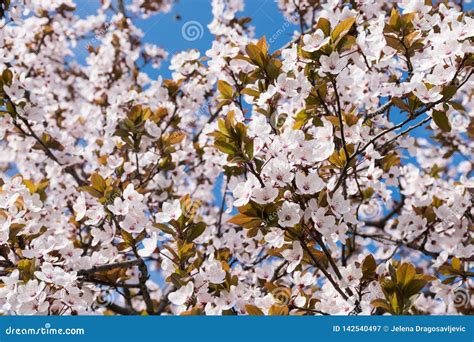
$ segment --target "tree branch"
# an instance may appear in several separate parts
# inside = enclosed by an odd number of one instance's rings
[[[96,273],[107,271],[119,268],[127,268],[139,265],[141,262],[141,260],[130,260],[128,261],[120,262],[109,264],[97,266],[95,266],[91,268],[86,270],[82,270],[78,271],[78,275],[81,276],[86,276],[91,274]]]

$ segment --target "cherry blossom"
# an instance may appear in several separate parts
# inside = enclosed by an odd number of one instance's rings
[[[347,62],[347,58],[341,58],[337,52],[333,52],[328,56],[321,56],[320,61],[321,65],[320,72],[328,73],[336,75],[340,73],[346,66]]]
[[[297,204],[288,202],[284,202],[282,206],[278,212],[278,219],[279,217],[278,223],[283,227],[291,227],[298,223],[300,220],[302,215],[301,214],[301,210],[299,206]]]
[[[169,221],[178,219],[182,214],[181,203],[177,200],[176,200],[172,202],[167,202],[163,203],[162,212],[156,214],[156,219],[158,222],[165,223],[169,222]]]
[[[194,291],[194,285],[191,281],[189,283],[182,287],[178,290],[174,292],[172,292],[168,295],[169,299],[173,304],[178,305],[182,305],[186,303],[191,297]]]
[[[311,173],[305,176],[302,172],[298,172],[295,177],[296,185],[299,191],[304,194],[313,194],[320,191],[325,187],[324,183],[317,173]]]
[[[328,43],[330,39],[329,37],[324,38],[324,32],[319,29],[311,35],[308,34],[303,36],[303,41],[305,45],[303,48],[304,51],[313,52],[318,50],[324,45]]]
[[[11,1],[0,16],[0,313],[6,315],[244,315],[261,314],[276,315],[360,314],[364,315],[467,314],[473,303],[454,303],[458,292],[472,293],[473,223],[474,25],[472,14],[455,2],[397,1],[337,1],[277,0],[276,5],[287,21],[288,31],[279,38],[285,45],[255,35],[261,30],[247,17],[244,0],[212,0],[210,21],[199,21],[215,37],[181,51],[151,43],[150,34],[160,34],[159,24],[148,33],[141,29],[152,16],[173,13],[174,0],[103,0],[87,18],[81,13],[79,0],[43,1]],[[113,300],[103,300],[104,293],[114,293]]]
[[[294,241],[290,250],[286,250],[282,253],[284,257],[289,263],[287,267],[287,272],[293,272],[293,271],[300,263],[302,259],[303,255],[303,251],[300,242],[296,241]]]

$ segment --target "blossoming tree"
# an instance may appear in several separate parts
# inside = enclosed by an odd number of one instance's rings
[[[433,4],[429,1],[354,1],[278,0],[278,6],[288,21],[297,20],[298,31],[286,46],[269,46],[265,38],[254,39],[250,18],[239,17],[244,0],[212,0],[213,21],[207,26],[216,39],[203,56],[197,49],[171,55],[172,79],[153,79],[143,70],[150,66],[158,68],[168,52],[145,41],[135,22],[172,8],[173,0],[102,0],[96,14],[84,18],[77,14],[73,0],[0,0],[0,175],[0,304],[2,314],[83,315],[87,314],[298,315],[359,314],[472,314],[473,208],[474,96],[474,20],[461,4]],[[90,41],[85,52],[77,46]]]

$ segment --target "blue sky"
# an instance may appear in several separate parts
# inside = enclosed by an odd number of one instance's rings
[[[198,49],[203,53],[212,46],[213,37],[206,26],[212,21],[211,0],[180,0],[169,13],[161,13],[144,20],[134,21],[145,34],[143,41],[156,44],[169,52],[170,56],[174,53],[189,49]],[[277,49],[285,44],[290,38],[293,32],[298,27],[293,25],[289,26],[279,10],[274,0],[246,0],[244,12],[239,13],[239,17],[252,17],[252,25],[256,28],[255,33],[256,37],[266,36],[267,38],[271,37],[278,31],[284,29],[284,33],[274,38],[273,48]],[[191,41],[185,39],[182,34],[183,26],[188,22],[198,22],[202,28],[202,36],[198,39]],[[77,13],[83,17],[95,13],[99,0],[77,0],[78,6]],[[161,70],[145,69],[151,77],[156,78],[160,75],[166,78],[172,75],[168,69],[169,60],[163,64]]]
[[[211,0],[180,0],[174,5],[169,13],[161,13],[146,19],[136,21],[137,26],[144,32],[143,41],[156,44],[168,51],[170,56],[177,52],[193,48],[200,50],[202,54],[212,46],[213,37],[206,26],[212,21]],[[298,29],[298,26],[289,24],[278,9],[276,0],[245,0],[245,8],[244,12],[239,13],[239,17],[249,17],[253,19],[251,23],[255,28],[255,37],[266,36],[272,43],[270,49],[275,50],[286,44],[292,35],[293,31]],[[76,13],[82,17],[95,14],[99,4],[100,0],[77,0],[77,9]],[[203,31],[196,40],[185,39],[182,34],[183,26],[190,22],[197,23]],[[148,73],[152,79],[157,79],[160,75],[165,78],[171,78],[169,67],[169,57],[158,71],[148,66],[144,71]],[[83,41],[76,51],[83,51],[84,55],[77,53],[79,61],[83,62],[87,53],[85,47],[90,41]],[[429,137],[430,132],[423,128],[419,128],[410,133],[415,136]],[[393,113],[392,120],[396,123],[403,119],[397,113]],[[466,4],[466,10],[473,9],[474,4]],[[131,0],[126,0],[127,4]]]
[[[164,48],[170,55],[159,70],[148,67],[144,70],[153,79],[157,79],[160,75],[165,78],[171,78],[171,73],[168,68],[170,59],[173,54],[188,49],[198,49],[203,54],[212,46],[213,37],[206,26],[212,21],[211,0],[181,0],[174,4],[170,13],[161,13],[146,19],[135,21],[137,25],[144,33],[143,41],[156,44]],[[238,13],[239,17],[249,17],[253,19],[251,23],[255,28],[255,37],[267,36],[267,41],[272,41],[270,49],[275,50],[286,44],[298,26],[290,23],[284,18],[278,8],[275,0],[245,0],[245,12]],[[84,17],[94,13],[100,0],[79,0],[77,13]],[[183,37],[182,30],[187,23],[192,23],[199,26],[200,31],[198,39],[188,40]],[[414,130],[410,135],[428,137],[430,132],[421,127]],[[404,119],[393,112],[392,119],[395,124]],[[474,4],[465,4],[465,10],[474,9]],[[84,46],[89,42],[83,42]]]
[[[170,56],[177,52],[193,48],[200,50],[202,54],[212,46],[213,37],[206,26],[212,21],[211,0],[181,0],[174,5],[169,13],[160,13],[144,20],[134,21],[144,34],[143,41],[156,44],[168,51]],[[278,9],[276,0],[245,0],[245,7],[244,12],[238,13],[239,17],[252,17],[251,25],[255,26],[255,35],[258,38],[265,35],[271,43],[271,50],[275,50],[286,44],[298,26],[288,23]],[[82,17],[95,14],[99,4],[100,0],[77,0],[77,9],[76,13]],[[167,59],[159,70],[148,67],[143,71],[148,73],[152,79],[157,79],[160,75],[165,78],[171,78],[171,73],[168,68],[170,58]],[[202,30],[199,34],[198,39],[193,40],[185,39],[182,34],[183,26],[191,22],[198,25]],[[77,53],[79,61],[83,62],[87,53],[85,47],[90,41],[83,41],[76,51],[83,51],[84,55]],[[423,137],[428,137],[431,133],[424,128],[418,128],[411,133],[412,136]],[[391,118],[396,124],[404,119],[394,111]],[[474,4],[466,4],[466,10],[474,8]],[[415,162],[411,157],[409,162]],[[125,0],[128,4],[130,0]]]
[[[143,41],[156,44],[164,48],[171,56],[177,52],[189,49],[198,49],[203,53],[212,46],[213,37],[206,26],[212,21],[211,0],[180,0],[169,13],[162,13],[143,20],[136,21],[137,25],[144,33]],[[251,23],[255,28],[255,34],[257,38],[265,36],[272,41],[271,49],[276,50],[287,43],[297,26],[289,24],[278,9],[275,0],[246,0],[244,13],[239,13],[239,18],[244,16],[253,18]],[[100,0],[77,0],[78,8],[76,13],[83,17],[94,14]],[[183,26],[190,22],[197,22],[202,28],[202,37],[199,33],[199,38],[191,41],[184,38],[182,32]],[[150,67],[145,70],[153,79],[157,79],[160,75],[167,79],[172,75],[168,69],[169,58],[158,71]],[[222,195],[218,189],[221,189],[222,179],[218,180],[215,193],[217,205],[221,202]],[[411,135],[428,137],[429,133],[426,129],[418,128]],[[152,278],[158,282],[162,281],[158,273],[153,272]],[[79,50],[86,51],[85,46],[90,42],[82,42],[83,46],[78,46]],[[396,117],[395,122],[400,121],[398,113],[393,113],[392,118]],[[399,194],[394,192],[394,198],[398,200]],[[469,9],[473,8],[474,4],[468,4]],[[410,158],[410,162],[414,161]]]

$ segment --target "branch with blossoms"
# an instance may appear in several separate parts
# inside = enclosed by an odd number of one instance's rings
[[[58,1],[0,2],[0,133],[2,152],[0,160],[0,311],[5,314],[229,315],[440,314],[467,314],[472,311],[473,213],[473,68],[474,18],[459,5],[380,2],[368,4],[295,0],[279,0],[277,6],[290,21],[297,17],[298,29],[282,48],[270,47],[265,38],[254,39],[251,18],[239,17],[245,3],[240,0],[212,0],[213,21],[207,26],[216,39],[204,54],[194,49],[174,53],[170,60],[171,77],[154,79],[145,70],[159,67],[168,54],[163,48],[146,42],[137,22],[171,10],[174,1],[122,0],[102,2],[95,16],[81,18],[73,1]]]

